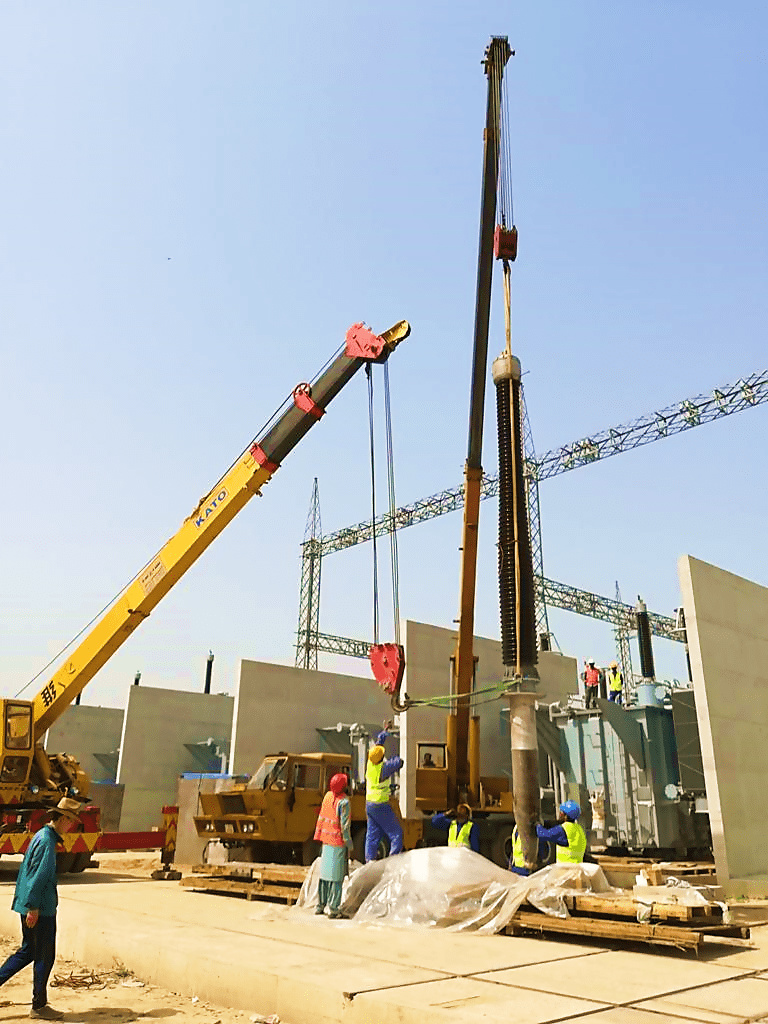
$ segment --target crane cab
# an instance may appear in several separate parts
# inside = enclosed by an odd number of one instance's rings
[[[33,702],[14,700],[3,700],[2,705],[2,752],[0,762],[0,785],[24,785],[29,777],[33,755]]]

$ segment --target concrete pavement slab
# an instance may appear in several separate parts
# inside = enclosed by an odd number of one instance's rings
[[[694,1017],[694,1010],[698,1008],[750,1019],[768,1015],[768,980],[752,977],[747,977],[695,988],[665,996],[664,1001],[667,1006],[677,1006],[681,1012]],[[640,1007],[655,1011],[657,1000],[640,1002]]]
[[[610,1008],[587,1016],[572,1017],[567,1019],[567,1024],[740,1024],[736,1017],[730,1016],[726,1018],[722,1015],[689,1017],[680,1015],[680,1008],[672,1005],[670,1011],[663,1010],[655,1011],[645,1010],[622,1006]]]
[[[744,972],[732,967],[724,967],[652,953],[641,953],[621,950],[601,953],[594,956],[560,961],[556,964],[528,966],[480,974],[475,977],[500,983],[598,1000],[610,1004],[629,1004],[684,989],[737,977]]]
[[[451,1024],[491,1023],[540,1024],[565,1020],[575,1015],[582,1015],[601,1008],[601,1004],[587,1000],[493,984],[466,978],[455,978],[445,981],[434,982],[359,996],[354,999],[344,1014],[344,1024]]]

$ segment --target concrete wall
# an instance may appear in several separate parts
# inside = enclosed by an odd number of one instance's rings
[[[404,688],[412,699],[450,693],[450,660],[455,648],[456,634],[455,630],[409,621],[406,623],[405,644],[407,665]],[[415,816],[415,799],[417,746],[419,742],[445,742],[446,710],[434,708],[413,708],[401,716],[401,748],[407,765],[401,775],[401,810],[408,816]],[[476,712],[480,717],[481,755],[481,775],[502,776],[511,774],[509,722],[506,700],[496,700],[478,706]],[[575,692],[577,687],[577,668],[575,660],[552,652],[545,652],[540,657],[539,671],[541,680],[540,691],[544,702],[564,701],[568,693]],[[474,653],[478,659],[476,673],[476,689],[500,682],[504,674],[500,641],[475,636]]]
[[[162,805],[175,803],[177,791],[177,778],[185,771],[201,771],[200,761],[184,744],[204,743],[209,737],[227,741],[231,733],[234,700],[231,696],[131,686],[124,718],[117,781],[125,784],[121,821],[121,829],[126,831],[145,830],[162,823]]]
[[[297,753],[315,751],[319,745],[317,729],[343,722],[348,724],[370,722],[381,723],[392,716],[389,698],[374,681],[358,677],[243,660],[240,666],[240,675],[235,702],[230,771],[235,774],[253,773],[265,755],[283,750]]]
[[[110,758],[120,747],[123,719],[123,711],[119,709],[81,705],[71,705],[51,727],[46,735],[45,748],[50,753],[67,753],[75,756],[93,781],[116,781],[109,768]],[[96,758],[98,754],[102,755],[106,764]]]
[[[707,796],[718,880],[730,894],[768,893],[768,853],[761,802],[768,786],[768,589],[686,555],[679,559],[678,570],[685,613]]]

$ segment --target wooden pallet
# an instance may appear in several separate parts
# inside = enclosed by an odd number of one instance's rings
[[[702,905],[693,906],[680,902],[647,902],[634,899],[631,894],[611,895],[584,894],[565,896],[564,902],[569,912],[577,916],[606,917],[637,920],[638,911],[650,910],[650,918],[648,923],[663,921],[672,922],[678,926],[723,925],[722,909],[718,904],[709,903]],[[670,898],[674,899],[674,893],[670,893]]]
[[[636,876],[643,872],[651,885],[664,885],[668,878],[674,877],[682,879],[693,885],[701,884],[711,886],[717,883],[714,863],[686,861],[676,862],[653,860],[649,858],[627,857],[616,857],[608,855],[597,855],[595,859],[602,869],[610,883],[619,887],[631,887],[634,883]]]
[[[515,935],[532,931],[542,933],[563,933],[573,935],[588,936],[606,940],[628,941],[670,946],[683,949],[698,950],[707,935],[711,936],[748,939],[750,935],[750,928],[737,925],[703,925],[681,926],[677,924],[647,924],[627,919],[621,920],[583,916],[573,916],[566,919],[555,918],[539,912],[518,911],[506,930],[507,934]]]
[[[197,890],[243,895],[248,900],[260,897],[277,898],[283,900],[290,906],[297,900],[308,870],[305,866],[262,864],[244,862],[233,862],[220,865],[201,864],[192,867],[192,874],[181,879],[180,885]]]

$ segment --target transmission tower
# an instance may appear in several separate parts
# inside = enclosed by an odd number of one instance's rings
[[[321,543],[322,535],[320,511],[318,479],[315,477],[302,547],[302,567],[299,618],[296,649],[296,667],[317,670],[317,656],[318,648],[316,640],[319,632],[320,591],[322,558]]]
[[[546,636],[549,644],[549,630],[547,608],[541,583],[544,577],[542,535],[541,526],[538,477],[535,471],[536,461],[532,432],[523,389],[521,385],[520,393],[522,408],[524,457],[525,461],[524,468],[529,524],[530,539],[536,594],[535,612],[537,637],[541,646],[541,637]]]
[[[614,630],[616,643],[617,657],[622,674],[624,690],[623,699],[627,701],[629,690],[633,683],[633,673],[631,659],[630,634],[625,625],[617,623]],[[616,581],[616,601],[621,604],[621,595],[618,581]]]
[[[756,406],[768,402],[768,371],[761,371],[704,395],[700,395],[641,418],[536,456],[533,450],[529,424],[526,430],[526,475],[537,593],[537,625],[539,633],[548,632],[546,605],[591,615],[588,609],[594,600],[607,614],[597,616],[614,623],[607,611],[613,601],[544,579],[538,494],[538,485],[540,481]],[[463,485],[421,499],[396,510],[339,530],[323,537],[318,527],[314,535],[316,544],[302,544],[302,571],[297,656],[297,665],[316,668],[319,615],[320,583],[319,562],[322,557],[371,540],[375,532],[377,537],[438,517],[463,507]],[[481,500],[498,496],[499,476],[484,475],[481,488]],[[333,648],[335,642],[358,644],[363,642],[331,637],[323,651]],[[305,597],[310,580],[314,583],[312,599]],[[629,634],[633,627],[630,619]]]

